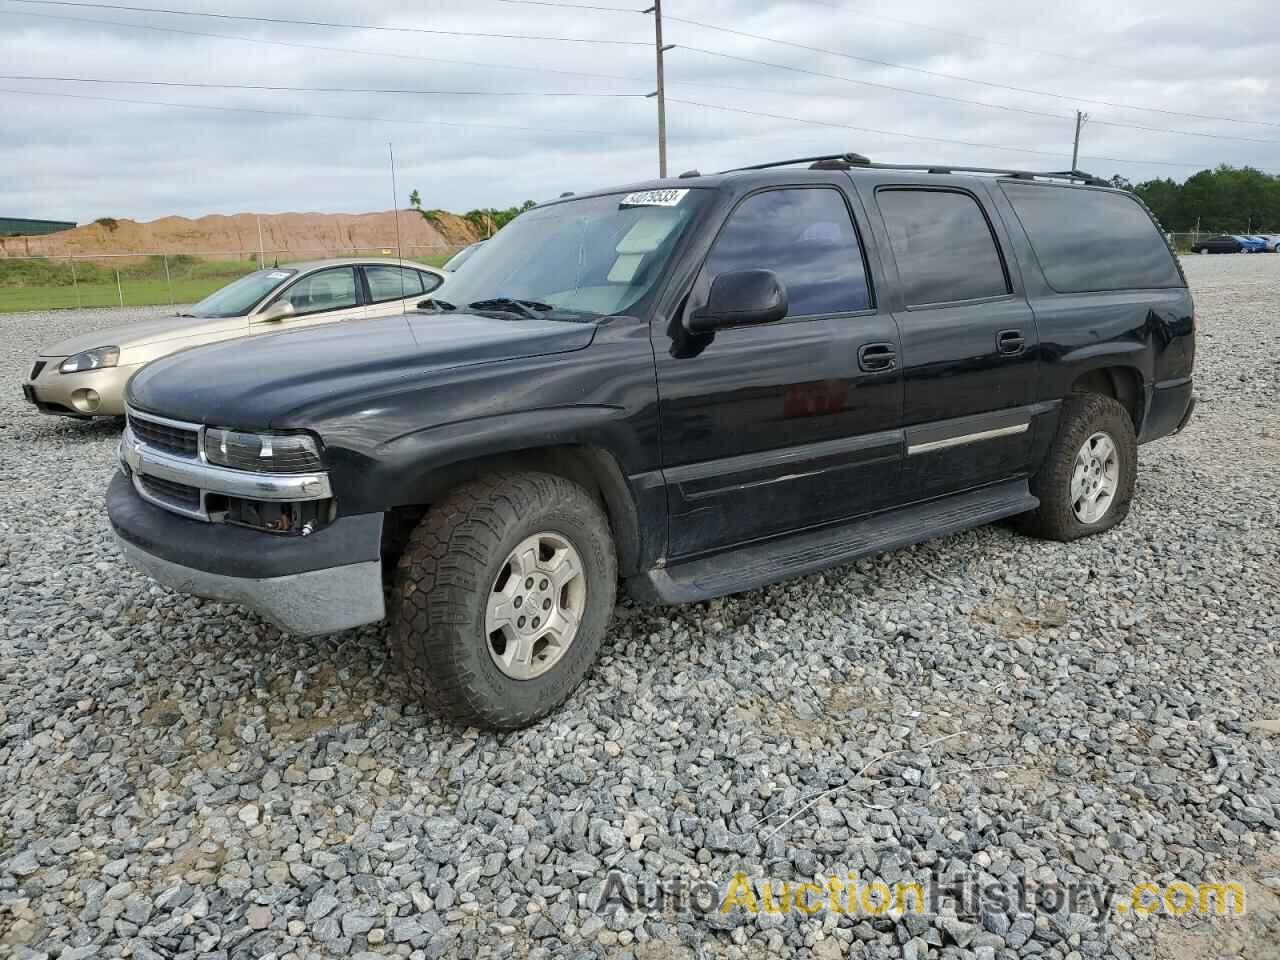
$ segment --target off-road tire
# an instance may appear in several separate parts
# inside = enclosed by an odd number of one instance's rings
[[[1133,422],[1129,414],[1116,399],[1096,394],[1074,394],[1064,399],[1060,413],[1057,432],[1045,461],[1030,482],[1030,491],[1041,500],[1039,508],[1018,518],[1017,525],[1022,532],[1041,538],[1065,542],[1100,533],[1122,522],[1127,515],[1134,492],[1137,472],[1137,445]],[[1105,514],[1093,523],[1083,523],[1073,511],[1071,489],[1076,456],[1088,438],[1098,432],[1105,432],[1114,441],[1119,459],[1119,480],[1115,495]]]
[[[617,583],[617,563],[610,528],[603,510],[583,488],[563,478],[540,472],[497,473],[465,483],[432,506],[414,530],[399,560],[391,602],[389,643],[411,690],[433,712],[456,723],[505,730],[527,726],[554,710],[572,693],[593,666],[613,610]],[[571,645],[547,672],[531,680],[515,680],[500,670],[490,653],[485,628],[486,603],[510,552],[525,538],[544,531],[567,538],[580,555],[587,586],[585,607]]]

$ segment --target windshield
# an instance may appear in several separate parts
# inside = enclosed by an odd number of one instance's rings
[[[483,309],[523,315],[535,314],[550,319],[569,319],[618,314],[628,311],[654,286],[683,231],[703,202],[705,190],[677,189],[584,198],[536,208],[519,216],[476,250],[463,270],[451,275],[435,302],[441,309]]]
[[[297,270],[287,269],[257,270],[220,289],[196,304],[187,315],[199,318],[226,318],[246,315],[250,309],[277,287],[296,274]]]
[[[477,251],[483,242],[470,245],[464,248],[443,264],[442,269],[447,272],[453,272],[457,270],[471,258]]]

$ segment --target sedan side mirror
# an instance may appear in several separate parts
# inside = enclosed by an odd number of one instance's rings
[[[278,321],[294,315],[295,309],[292,303],[286,300],[278,300],[270,305],[258,315],[258,320],[264,322]]]
[[[783,319],[788,313],[788,298],[785,286],[780,277],[771,270],[751,269],[723,273],[717,276],[712,283],[706,305],[694,311],[685,324],[691,333],[707,333],[723,327],[733,327],[768,323]]]

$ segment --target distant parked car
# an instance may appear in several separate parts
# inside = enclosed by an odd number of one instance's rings
[[[1262,245],[1262,251],[1267,252],[1276,252],[1280,251],[1280,235],[1250,235],[1247,239],[1255,240]]]
[[[1191,247],[1192,251],[1199,254],[1222,253],[1239,253],[1245,249],[1244,245],[1238,237],[1229,235],[1220,235],[1197,241]]]
[[[1266,241],[1261,237],[1250,235],[1237,235],[1236,238],[1242,245],[1243,250],[1247,253],[1268,252]]]
[[[465,247],[443,264],[442,269],[448,273],[456,272],[461,267],[478,251],[485,241],[482,240],[471,244]]]
[[[434,268],[373,260],[323,260],[255,271],[218,290],[183,314],[83,334],[42,349],[36,358],[27,381],[22,384],[23,396],[43,413],[80,418],[124,415],[123,389],[131,376],[149,362],[191,346],[314,325],[397,314],[410,310],[444,282],[444,274]]]

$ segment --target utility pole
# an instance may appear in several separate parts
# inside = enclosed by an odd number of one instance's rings
[[[673,49],[674,45],[663,45],[662,26],[661,0],[653,0],[653,6],[642,12],[654,14],[656,62],[656,92],[647,96],[657,100],[659,176],[665,178],[667,174],[665,95],[664,80],[664,53],[668,50]]]
[[[1082,128],[1088,119],[1088,115],[1077,110],[1076,117],[1075,129],[1071,170],[1074,171],[1078,169],[1079,144]]]

